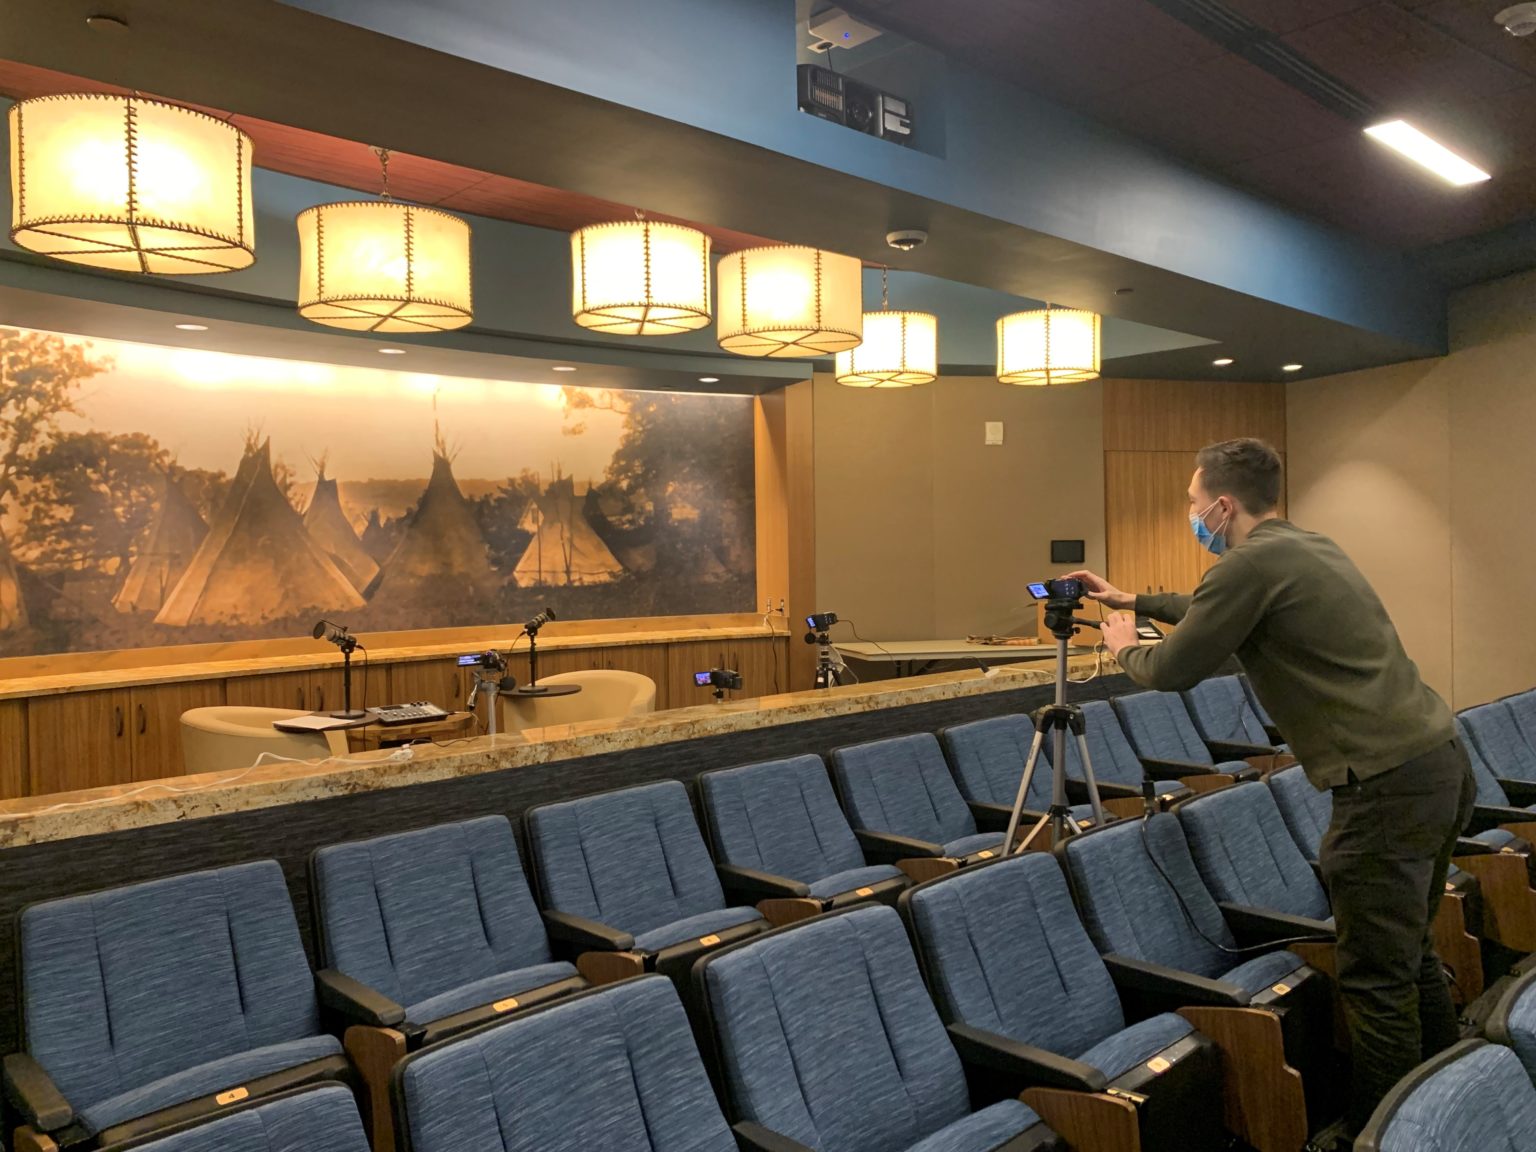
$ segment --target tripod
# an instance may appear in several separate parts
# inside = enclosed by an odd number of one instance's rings
[[[1076,601],[1047,602],[1045,621],[1057,639],[1057,661],[1054,703],[1036,710],[1032,715],[1035,731],[1003,843],[1004,854],[1025,851],[1048,824],[1051,830],[1051,845],[1059,844],[1069,833],[1081,832],[1081,827],[1073,817],[1066,797],[1067,735],[1069,729],[1076,739],[1095,824],[1103,824],[1104,815],[1087,745],[1082,708],[1066,702],[1068,643],[1079,625],[1095,626],[1091,622],[1074,618],[1071,613],[1082,606]],[[1014,848],[1014,839],[1047,732],[1052,734],[1052,797],[1050,805],[1019,844]]]
[[[806,643],[818,645],[817,663],[813,688],[822,689],[842,684],[839,668],[832,660],[832,647],[827,630],[806,633],[804,639]]]

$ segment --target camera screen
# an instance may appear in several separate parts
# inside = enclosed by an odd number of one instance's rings
[[[457,665],[461,667],[475,666],[481,664],[481,655],[477,653],[476,654],[460,655],[457,659]]]
[[[1047,583],[1041,582],[1027,584],[1027,588],[1032,598],[1038,600],[1048,599],[1050,595],[1049,589]]]
[[[708,671],[703,672],[695,672],[694,677],[696,686],[710,686],[712,683],[712,673]]]

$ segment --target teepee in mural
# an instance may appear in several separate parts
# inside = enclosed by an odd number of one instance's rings
[[[538,523],[534,534],[510,578],[520,587],[594,585],[612,582],[624,574],[624,568],[587,520],[582,501],[575,496],[573,480],[567,477],[555,481],[548,491],[530,503],[530,509],[537,505],[536,519],[525,512],[523,521]]]
[[[185,571],[208,532],[207,524],[171,474],[166,473],[164,492],[156,516],[113,602],[119,612],[158,612],[172,589]]]
[[[340,611],[361,608],[364,599],[306,531],[302,520],[281,492],[273,476],[269,441],[248,447],[232,485],[204,541],[156,617],[156,623],[177,626],[217,623],[247,624],[292,617],[311,611]]]
[[[457,484],[446,449],[440,440],[434,453],[431,478],[410,519],[403,538],[385,563],[372,591],[372,598],[408,597],[440,599],[450,596],[494,596],[496,585],[484,536],[470,505]]]
[[[10,554],[4,535],[0,532],[0,632],[24,628],[28,625],[29,620],[21,589],[19,574]]]
[[[310,535],[360,593],[378,577],[379,566],[365,549],[341,507],[337,480],[325,476],[325,460],[323,456],[316,464],[317,478],[313,494],[302,520]]]

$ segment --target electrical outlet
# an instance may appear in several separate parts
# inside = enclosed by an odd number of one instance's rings
[[[986,421],[984,428],[984,445],[989,446],[1001,446],[1004,442],[1004,427],[1002,421]]]

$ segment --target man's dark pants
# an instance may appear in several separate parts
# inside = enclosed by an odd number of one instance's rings
[[[1455,740],[1389,771],[1333,790],[1333,818],[1322,843],[1320,864],[1337,924],[1339,983],[1352,1046],[1353,1071],[1348,1123],[1357,1132],[1392,1085],[1422,1060],[1458,1041],[1457,1019],[1441,964],[1430,936],[1457,838],[1468,822],[1474,805],[1475,783],[1465,751]]]

